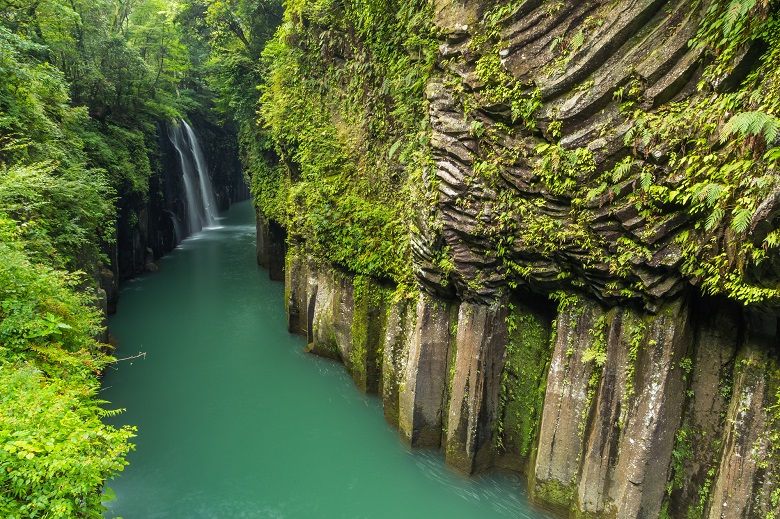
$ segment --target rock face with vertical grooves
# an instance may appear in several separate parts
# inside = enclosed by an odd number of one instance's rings
[[[767,417],[767,409],[776,404],[779,378],[777,363],[777,319],[773,314],[751,314],[747,322],[744,341],[736,359],[737,369],[734,376],[732,398],[727,411],[725,432],[719,470],[714,484],[709,518],[734,517],[770,517],[780,513],[780,505],[778,501],[777,460],[772,454],[772,448],[776,449],[778,422],[771,415]],[[739,498],[750,495],[749,499]]]
[[[594,299],[569,294],[552,321],[522,298],[491,304],[449,301],[426,294],[393,298],[388,287],[320,264],[293,249],[287,252],[286,281],[289,330],[308,337],[309,351],[343,361],[359,388],[382,396],[387,421],[398,426],[401,438],[413,447],[441,447],[448,465],[469,474],[498,465],[527,474],[535,504],[572,517],[718,517],[765,517],[778,507],[772,496],[778,487],[773,430],[778,422],[772,410],[780,383],[776,334],[777,321],[773,314],[745,314],[737,305],[701,298],[680,298],[667,302],[654,315],[633,307],[607,308]],[[514,359],[525,353],[538,360],[513,367]],[[358,294],[367,289],[377,295],[369,300]]]
[[[444,448],[447,462],[465,472],[471,473],[489,468],[495,456],[494,425],[497,421],[499,410],[498,398],[501,375],[506,359],[507,331],[507,306],[500,303],[490,306],[463,302],[458,310],[458,325],[449,400],[447,428]]]
[[[451,330],[452,314],[455,309],[451,303],[420,294],[417,304],[416,319],[406,363],[403,370],[399,400],[399,428],[402,438],[410,445],[416,447],[439,447],[441,443],[445,396],[448,372],[447,367],[448,352],[453,339]]]
[[[535,504],[571,518],[762,518],[780,515],[780,379],[777,308],[747,307],[702,293],[703,274],[692,274],[682,247],[688,236],[713,238],[696,259],[733,254],[737,238],[732,229],[704,229],[700,216],[670,202],[660,214],[649,214],[638,202],[642,173],[649,171],[660,186],[675,191],[683,180],[671,174],[669,150],[626,146],[626,136],[637,123],[624,104],[653,113],[694,95],[703,70],[703,49],[689,44],[711,2],[643,0],[569,2],[434,0],[435,22],[441,38],[435,69],[426,87],[430,128],[431,170],[421,183],[427,205],[419,207],[410,240],[416,287],[398,286],[341,270],[309,254],[292,228],[289,251],[276,246],[266,223],[259,224],[258,259],[268,264],[286,254],[285,273],[289,330],[307,336],[310,352],[342,360],[359,388],[382,396],[385,416],[410,446],[441,448],[449,465],[468,474],[496,466],[524,473]],[[764,266],[742,265],[757,287],[778,286],[776,249],[769,248]],[[540,149],[554,145],[562,157],[587,157],[587,162],[547,175],[540,166]],[[775,227],[780,195],[764,200],[751,229],[763,239]],[[734,76],[724,77],[721,86],[740,81],[736,70],[754,67],[756,56],[747,48],[737,56]],[[631,166],[604,191],[595,188],[627,156]],[[514,99],[500,90],[512,87]]]
[[[539,434],[539,446],[533,475],[537,498],[549,506],[564,510],[568,508],[572,498],[583,450],[585,422],[592,404],[592,394],[593,388],[589,387],[594,367],[592,363],[582,362],[585,351],[591,347],[594,338],[590,331],[596,321],[603,318],[603,311],[597,304],[585,302],[563,310],[558,316],[556,339],[547,379],[546,395]]]

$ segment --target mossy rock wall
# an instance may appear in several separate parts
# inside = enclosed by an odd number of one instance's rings
[[[517,295],[489,304],[443,299],[422,292],[411,297],[377,281],[322,265],[291,247],[286,258],[286,287],[289,329],[308,338],[307,351],[342,361],[359,389],[381,396],[387,421],[398,427],[401,438],[411,446],[441,448],[449,465],[471,474],[498,466],[528,475],[532,499],[538,506],[572,517],[720,517],[738,509],[741,517],[773,517],[778,507],[778,395],[780,388],[776,334],[777,320],[772,313],[745,312],[737,305],[706,298],[682,298],[669,302],[653,315],[633,307],[608,308],[580,294],[561,294],[557,311],[548,304],[532,306],[527,295]]]
[[[275,171],[287,197],[287,304],[290,330],[307,335],[310,352],[341,359],[361,389],[382,395],[386,417],[410,446],[441,448],[448,464],[468,474],[498,466],[526,473],[534,503],[569,517],[775,517],[779,503],[778,316],[780,196],[775,177],[780,157],[773,128],[778,127],[778,20],[758,2],[737,14],[723,1],[576,2],[436,0],[410,18],[412,3],[396,2],[401,39],[385,44],[353,26],[366,13],[352,5],[312,21],[330,2],[295,12],[276,51],[312,72],[306,85],[322,97],[314,141],[296,142],[297,132],[283,132],[275,141],[284,160]],[[421,80],[411,91],[373,82],[389,63],[405,62],[416,51],[408,78]],[[344,123],[346,113],[364,114],[368,107],[381,108],[388,132]],[[332,44],[346,34],[348,42],[384,52],[380,62]],[[277,83],[284,106],[304,106],[311,93],[299,94]],[[334,82],[332,74],[371,69],[371,81]],[[283,131],[286,118],[268,105],[265,117]],[[330,148],[346,152],[323,157],[311,152]],[[389,12],[372,12],[377,23],[387,23]],[[414,114],[398,127],[393,114]],[[391,240],[370,241],[391,231]]]

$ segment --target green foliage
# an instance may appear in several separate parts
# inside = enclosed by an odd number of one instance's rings
[[[761,244],[749,239],[759,205],[779,187],[777,173],[780,160],[775,141],[780,130],[780,73],[780,26],[776,14],[766,2],[733,0],[712,2],[693,44],[711,53],[713,60],[699,85],[700,93],[683,101],[669,104],[652,113],[637,110],[631,115],[637,122],[626,135],[626,143],[645,156],[663,148],[668,155],[670,172],[662,173],[663,178],[674,178],[673,183],[652,179],[633,197],[644,217],[653,220],[673,210],[685,211],[693,221],[691,229],[682,232],[676,237],[684,255],[683,272],[711,294],[721,293],[746,304],[777,300],[779,294],[775,287],[765,286],[746,276],[746,272],[765,260],[768,250],[775,247],[777,235],[770,233]],[[760,39],[768,49],[742,83],[727,89],[723,87],[733,70],[741,50]]]
[[[592,153],[588,149],[582,148],[567,150],[558,145],[543,143],[537,146],[535,152],[541,157],[535,169],[535,173],[539,176],[553,195],[561,195],[573,191],[577,184],[578,175],[587,175],[596,170]]]
[[[433,63],[435,44],[430,25],[430,6],[425,2],[380,1],[358,2],[288,2],[282,26],[263,52],[263,66],[268,72],[266,81],[261,87],[260,117],[281,164],[251,170],[256,204],[268,215],[272,215],[304,240],[310,253],[359,273],[402,282],[411,278],[408,224],[412,221],[414,186],[408,181],[428,167],[428,127],[423,90]]]
[[[620,422],[620,426],[623,426],[631,405],[636,394],[636,369],[640,348],[645,338],[647,328],[645,322],[632,316],[624,318],[629,325],[628,327],[629,333],[629,344],[628,361],[625,368],[625,388],[622,399]]]
[[[771,1],[761,0],[715,0],[710,4],[693,44],[708,51],[715,58],[707,71],[707,76],[718,80],[734,69],[736,57],[745,46],[759,39],[771,41],[776,36],[776,6]]]
[[[724,143],[734,136],[743,138],[759,136],[763,138],[766,143],[773,143],[780,131],[780,119],[760,111],[751,111],[738,113],[732,116],[726,123],[721,130],[721,143]]]
[[[97,390],[96,383],[87,388],[60,378],[49,378],[27,361],[13,364],[2,362],[0,366],[0,478],[0,514],[7,519],[38,517],[69,519],[75,517],[102,518],[102,495],[97,491],[105,481],[124,468],[124,457],[129,447],[127,441],[132,435],[132,430],[127,427],[119,430],[101,423],[101,417],[109,413],[98,406],[101,402],[94,398]]]
[[[20,236],[30,254],[39,262],[51,261],[55,266],[73,269],[81,268],[96,262],[99,252],[97,240],[106,237],[113,227],[112,192],[100,170],[72,170],[57,172],[54,164],[33,164],[28,166],[0,167],[0,207],[19,224]]]
[[[597,368],[602,368],[606,361],[606,316],[602,315],[596,322],[593,328],[589,331],[591,338],[591,345],[583,352],[582,363],[593,362]]]
[[[541,417],[545,388],[547,366],[550,360],[551,350],[549,322],[545,322],[541,317],[509,304],[506,320],[509,337],[507,345],[507,359],[501,375],[501,384],[499,396],[499,414],[500,418],[497,422],[497,436],[498,446],[526,458],[530,456],[535,444],[538,423]]]
[[[582,360],[583,363],[593,363],[588,383],[586,398],[578,424],[578,435],[583,440],[585,431],[593,402],[600,383],[603,367],[606,362],[606,338],[608,317],[613,314],[602,314],[593,325],[589,332],[591,339],[589,346],[583,351]]]
[[[191,89],[180,88],[191,67],[189,54],[181,43],[182,33],[174,23],[178,6],[155,0],[127,3],[109,0],[95,2],[46,0],[4,4],[0,13],[0,400],[0,516],[10,518],[43,517],[102,517],[101,490],[104,481],[123,468],[132,428],[114,429],[100,421],[107,413],[96,398],[98,375],[111,360],[95,338],[100,332],[101,317],[95,306],[94,277],[103,257],[100,246],[110,243],[115,232],[115,197],[119,197],[132,216],[132,203],[144,203],[157,154],[157,121],[180,116],[199,105]]]
[[[51,268],[43,259],[34,259],[26,254],[25,227],[0,212],[0,490],[0,515],[10,518],[43,517],[61,518],[82,517],[100,518],[102,510],[100,488],[104,481],[123,468],[133,429],[126,427],[118,430],[100,421],[108,413],[99,406],[104,403],[95,399],[98,386],[97,374],[111,361],[94,337],[99,332],[101,316],[93,304],[94,295],[83,290],[83,277]]]
[[[672,476],[667,486],[667,494],[671,494],[674,489],[681,489],[687,480],[685,466],[688,461],[693,455],[693,448],[692,443],[694,440],[695,432],[687,421],[675,432],[675,442],[672,454]]]

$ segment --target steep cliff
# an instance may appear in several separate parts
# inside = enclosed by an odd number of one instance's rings
[[[148,160],[151,166],[147,193],[122,194],[118,201],[117,236],[113,251],[112,262],[115,272],[104,272],[102,284],[109,294],[108,300],[112,306],[116,301],[116,282],[132,277],[152,267],[152,262],[173,249],[183,237],[186,219],[187,206],[181,160],[170,138],[168,127],[171,123],[159,123],[156,146],[148,146],[157,153],[150,153]],[[246,200],[250,196],[238,157],[238,148],[235,131],[230,128],[221,128],[197,113],[193,113],[192,117],[198,139],[201,144],[219,209],[224,211],[232,202]]]
[[[290,331],[308,336],[310,351],[342,360],[360,388],[382,395],[386,416],[410,445],[442,448],[448,464],[470,474],[496,465],[526,473],[535,503],[572,517],[774,517],[780,510],[778,323],[778,136],[780,132],[780,31],[774,2],[575,2],[440,0],[432,3],[394,2],[290,4],[279,38],[266,54],[272,69],[260,110],[281,161],[253,180],[258,209],[258,258],[280,266],[283,254]]]

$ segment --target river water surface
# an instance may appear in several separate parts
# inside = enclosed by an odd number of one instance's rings
[[[138,426],[137,449],[128,456],[130,464],[118,478],[107,483],[117,495],[105,516],[132,519],[180,518],[184,519],[283,518],[319,519],[342,518],[544,518],[543,514],[530,508],[519,478],[499,473],[468,479],[446,468],[438,452],[408,450],[400,441],[397,430],[385,423],[378,397],[362,395],[340,364],[303,353],[304,339],[286,333],[283,284],[269,281],[267,272],[257,267],[254,255],[255,232],[253,207],[248,203],[236,204],[219,222],[220,228],[210,229],[184,241],[181,246],[159,262],[160,271],[124,284],[117,313],[108,324],[118,346],[118,358],[146,352],[146,358],[121,362],[105,376],[101,397],[126,411],[112,422]]]

